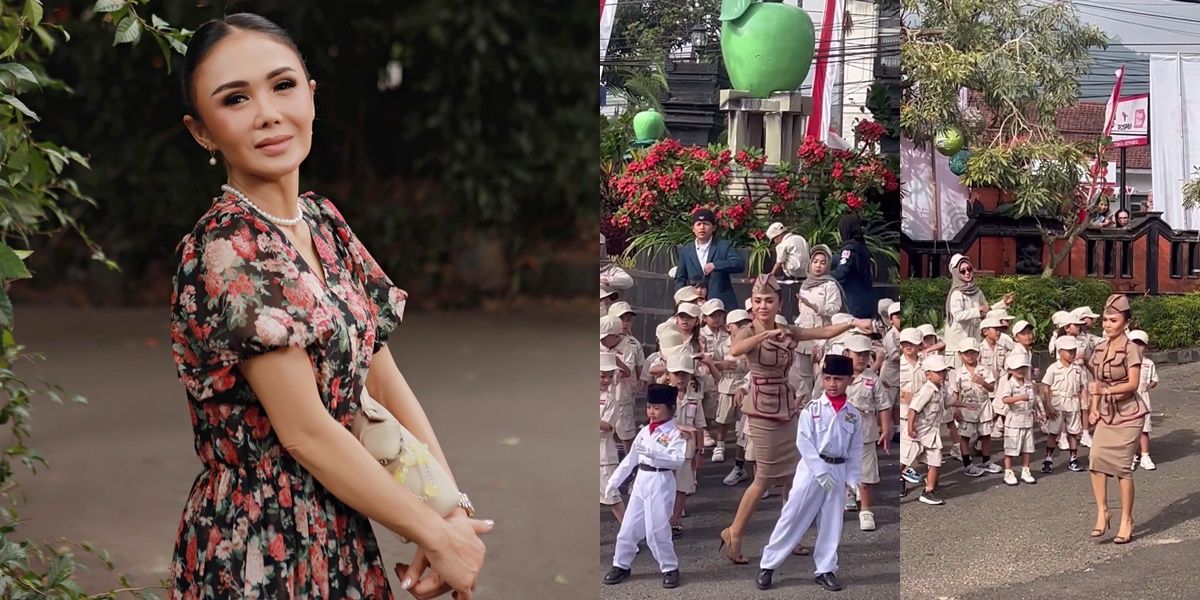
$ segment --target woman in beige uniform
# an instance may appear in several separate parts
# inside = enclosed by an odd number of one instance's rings
[[[832,338],[856,327],[869,332],[871,325],[870,319],[856,319],[849,323],[826,327],[804,328],[779,324],[776,320],[781,306],[780,286],[773,276],[765,275],[757,277],[752,290],[753,323],[737,333],[729,351],[732,357],[746,356],[749,365],[750,391],[742,401],[742,413],[747,416],[747,434],[754,447],[756,468],[754,479],[743,495],[732,526],[720,533],[723,555],[736,564],[747,564],[747,560],[741,553],[742,536],[765,490],[774,487],[787,487],[794,476],[799,457],[795,442],[798,427],[794,419],[800,408],[796,392],[789,383],[788,375],[797,342]]]
[[[831,325],[833,316],[843,312],[845,294],[839,282],[831,276],[829,271],[832,253],[829,247],[822,244],[814,247],[809,251],[810,257],[807,276],[801,285],[798,293],[799,313],[795,321],[796,325],[803,328],[825,327]],[[820,356],[813,342],[805,341],[797,344],[796,355],[791,374],[793,383],[802,397],[819,396],[823,391],[815,384],[815,364],[820,361]]]
[[[1112,517],[1107,508],[1107,478],[1116,477],[1119,482],[1121,505],[1121,519],[1119,529],[1112,543],[1121,544],[1131,542],[1133,535],[1133,513],[1135,490],[1131,467],[1138,445],[1146,409],[1136,396],[1142,365],[1140,348],[1127,338],[1127,327],[1132,317],[1129,301],[1124,295],[1114,294],[1107,300],[1102,317],[1104,340],[1097,345],[1091,358],[1091,367],[1097,378],[1088,384],[1089,400],[1088,423],[1095,426],[1089,458],[1092,490],[1098,509],[1096,524],[1091,533],[1092,538],[1103,536],[1109,526]]]
[[[976,285],[974,268],[969,258],[957,253],[951,259],[949,265],[952,278],[951,288],[946,300],[944,338],[946,359],[956,368],[961,365],[957,349],[962,338],[980,338],[980,322],[992,310],[1004,309],[1013,302],[1013,294],[1008,294],[997,303],[989,305],[983,293]]]

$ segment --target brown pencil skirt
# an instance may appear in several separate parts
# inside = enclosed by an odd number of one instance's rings
[[[794,477],[800,457],[796,446],[797,420],[781,421],[748,416],[747,433],[754,447],[755,467],[755,482],[769,488],[790,485]]]
[[[1128,479],[1132,477],[1131,469],[1133,458],[1137,452],[1143,421],[1139,419],[1132,425],[1128,423],[1116,426],[1109,425],[1102,422],[1097,423],[1089,455],[1089,470],[1094,472],[1121,479]]]

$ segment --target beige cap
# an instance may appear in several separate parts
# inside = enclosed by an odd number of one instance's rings
[[[1147,332],[1140,330],[1133,330],[1127,333],[1127,338],[1132,341],[1139,341],[1145,344],[1149,345],[1149,338]]]
[[[1027,328],[1031,328],[1032,326],[1028,321],[1021,320],[1016,322],[1016,323],[1011,330],[1012,334],[1015,335],[1023,331]]]
[[[872,350],[872,343],[866,336],[860,335],[850,335],[844,342],[844,348],[853,352],[866,352]]]
[[[1004,326],[1001,320],[997,318],[989,316],[981,321],[981,329],[994,328],[1003,328]]]
[[[676,291],[674,295],[674,300],[676,304],[687,302],[688,303],[694,302],[700,298],[699,293],[691,285],[685,286]]]
[[[898,302],[893,302],[887,306],[886,312],[889,316],[901,313],[901,304]]]
[[[1055,327],[1060,328],[1072,324],[1083,324],[1083,319],[1080,317],[1070,312],[1064,311],[1057,311],[1052,317],[1052,321]]]
[[[951,258],[949,264],[949,269],[955,269],[959,263],[966,259],[965,255],[959,254],[954,254]]]
[[[664,355],[669,354],[667,349],[681,346],[688,343],[689,337],[685,335],[676,323],[674,318],[659,325],[656,329],[656,338]]]
[[[617,335],[621,333],[622,329],[622,324],[619,318],[611,316],[600,317],[600,339],[610,335]]]
[[[618,293],[612,290],[607,290],[602,287],[599,291],[599,299],[603,299],[611,297],[616,297]]]
[[[1089,307],[1085,306],[1074,309],[1075,310],[1071,311],[1073,315],[1077,317],[1082,319],[1089,318],[1095,319],[1101,316],[1097,314]]]
[[[677,307],[676,315],[685,315],[693,317],[698,317],[702,314],[700,306],[690,302],[684,302]]]
[[[677,272],[677,267],[672,267],[668,272],[668,276],[673,279],[676,276]]]
[[[628,302],[623,301],[619,301],[612,304],[609,309],[608,316],[616,317],[620,317],[626,314],[632,314],[636,316],[636,313]]]
[[[916,345],[920,344],[923,338],[919,330],[915,328],[905,328],[900,333],[900,341],[903,343],[908,343]]]
[[[781,234],[786,232],[786,228],[781,222],[775,222],[770,225],[766,231],[766,235],[767,239],[773,240],[777,236]]]
[[[666,367],[668,372],[683,372],[691,374],[694,373],[694,359],[684,354],[676,354],[666,358]]]
[[[837,313],[831,317],[831,325],[839,325],[852,322],[855,318],[852,314],[844,313]]]
[[[988,316],[1002,322],[1003,321],[1011,321],[1013,317],[1007,313],[1006,309],[1000,309],[996,310],[993,310],[988,313]]]
[[[1060,336],[1054,340],[1054,346],[1056,350],[1077,350],[1079,346],[1077,338],[1073,336]]]
[[[941,355],[937,354],[933,354],[925,357],[922,362],[922,369],[926,371],[939,372],[943,372],[949,370],[949,367]]]
[[[961,340],[958,344],[956,350],[957,352],[961,353],[973,351],[978,352],[979,350],[979,342],[974,338],[968,337]]]
[[[1030,366],[1029,358],[1028,355],[1021,353],[1015,353],[1008,356],[1005,361],[1005,368],[1009,370],[1015,370]]]
[[[744,306],[745,306],[745,310],[748,311],[752,310],[753,305],[752,304],[752,298],[748,297],[745,301]]]
[[[937,332],[931,324],[922,324],[916,329],[921,333],[922,338],[931,336],[938,337]]]
[[[616,355],[612,353],[600,352],[600,371],[603,372],[615,371],[618,369],[616,359]]]
[[[748,321],[752,319],[750,315],[746,310],[736,309],[728,313],[727,318],[727,323],[739,323],[744,321]]]
[[[785,326],[789,324],[786,318],[781,315],[777,314],[775,318],[775,323],[781,325]]]
[[[708,316],[716,312],[724,312],[725,308],[722,300],[714,298],[706,301],[701,307],[703,315]]]

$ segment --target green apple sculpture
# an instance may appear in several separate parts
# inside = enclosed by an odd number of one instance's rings
[[[777,91],[792,92],[801,86],[811,67],[814,54],[815,32],[812,20],[803,9],[777,2],[756,2],[752,0],[722,0],[720,19],[722,23],[721,44],[724,65],[735,90],[746,92],[757,98],[764,98]]]
[[[665,133],[666,129],[664,118],[662,114],[652,109],[648,109],[640,112],[634,115],[632,124],[635,135],[635,139],[640,142],[655,141],[661,139]]]
[[[964,148],[965,142],[962,133],[956,129],[951,128],[940,131],[935,137],[934,143],[937,150],[940,154],[950,157],[956,154]]]

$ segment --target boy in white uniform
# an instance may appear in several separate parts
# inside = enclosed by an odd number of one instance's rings
[[[669,589],[678,587],[680,582],[678,563],[671,536],[670,517],[676,494],[675,471],[685,466],[686,439],[673,422],[678,391],[675,387],[655,384],[649,387],[647,397],[647,413],[650,423],[640,431],[634,440],[629,453],[609,479],[606,493],[614,492],[636,467],[639,472],[633,484],[625,517],[621,524],[615,547],[613,566],[602,580],[607,585],[619,584],[630,576],[632,563],[638,552],[638,542],[645,539],[663,574],[663,587]]]
[[[714,363],[722,362],[725,356],[721,351],[722,344],[730,337],[726,327],[726,310],[721,299],[709,299],[701,306],[702,322],[700,329],[700,337],[702,352]],[[719,441],[714,437],[719,399],[717,380],[710,374],[701,375],[702,380],[703,396],[702,406],[705,420],[710,429],[703,430],[703,447],[716,447]],[[721,451],[721,461],[716,461],[714,456],[714,462],[723,462],[725,452]],[[723,448],[725,440],[721,439],[718,444]]]
[[[1066,434],[1070,453],[1069,470],[1078,472],[1084,470],[1078,459],[1078,439],[1083,430],[1081,410],[1087,403],[1083,398],[1085,383],[1084,371],[1077,363],[1078,340],[1073,336],[1065,335],[1055,339],[1051,345],[1055,349],[1058,360],[1047,368],[1041,383],[1048,389],[1050,405],[1045,426],[1047,438],[1046,452],[1041,473],[1053,473],[1053,456],[1058,444],[1060,434]]]
[[[1001,473],[1001,468],[990,461],[991,439],[993,420],[991,396],[995,389],[996,379],[989,367],[979,364],[979,343],[973,338],[963,338],[957,348],[961,365],[955,370],[949,386],[949,394],[952,398],[950,407],[958,422],[960,437],[960,448],[965,476],[978,477],[990,472]],[[973,465],[971,459],[971,439],[979,440],[980,465]]]
[[[908,407],[908,417],[904,434],[901,438],[900,460],[904,467],[911,468],[923,453],[928,467],[924,490],[919,498],[922,503],[933,505],[945,504],[937,494],[938,471],[942,462],[940,428],[945,401],[942,397],[946,394],[945,385],[949,366],[939,353],[925,356],[922,366],[926,381],[912,399]],[[902,490],[902,495],[907,492],[906,485]]]
[[[613,514],[619,522],[623,520],[625,512],[625,506],[617,490],[608,491],[608,482],[620,461],[612,433],[616,417],[616,385],[617,367],[615,354],[607,353],[600,353],[600,461],[600,504],[611,508]]]
[[[866,336],[854,335],[846,341],[844,354],[853,362],[853,376],[847,391],[848,401],[859,411],[863,418],[861,484],[857,490],[858,507],[853,505],[854,495],[846,505],[847,509],[859,510],[860,531],[874,531],[876,527],[873,511],[873,496],[872,489],[879,481],[877,449],[881,448],[886,454],[890,454],[888,447],[891,436],[891,404],[877,376],[869,364],[872,354],[872,344]]]
[[[1022,457],[1021,481],[1031,485],[1037,483],[1030,471],[1031,456],[1034,450],[1033,434],[1035,393],[1033,383],[1029,378],[1030,362],[1028,354],[1016,353],[1009,355],[1005,362],[1009,376],[997,389],[996,395],[1008,409],[1004,419],[1004,432],[1005,464],[1004,481],[1006,485],[1015,486],[1018,482],[1013,470],[1013,458]]]
[[[1156,466],[1150,456],[1149,442],[1151,429],[1150,400],[1150,390],[1155,388],[1159,381],[1155,364],[1152,360],[1147,357],[1148,335],[1144,330],[1133,330],[1126,335],[1130,341],[1138,345],[1141,349],[1143,357],[1137,394],[1146,407],[1147,411],[1140,440],[1140,457],[1135,455],[1132,468],[1140,468],[1148,470],[1155,470]]]
[[[842,587],[835,574],[837,570],[837,550],[842,529],[844,505],[844,492],[848,486],[858,486],[861,482],[862,470],[863,416],[849,401],[846,394],[853,372],[852,360],[838,354],[825,357],[822,382],[825,393],[802,410],[797,417],[798,428],[796,444],[801,456],[788,498],[763,553],[755,585],[761,590],[771,589],[774,572],[791,553],[810,526],[817,524],[817,540],[812,552],[816,566],[815,582],[830,591],[840,591]]]

